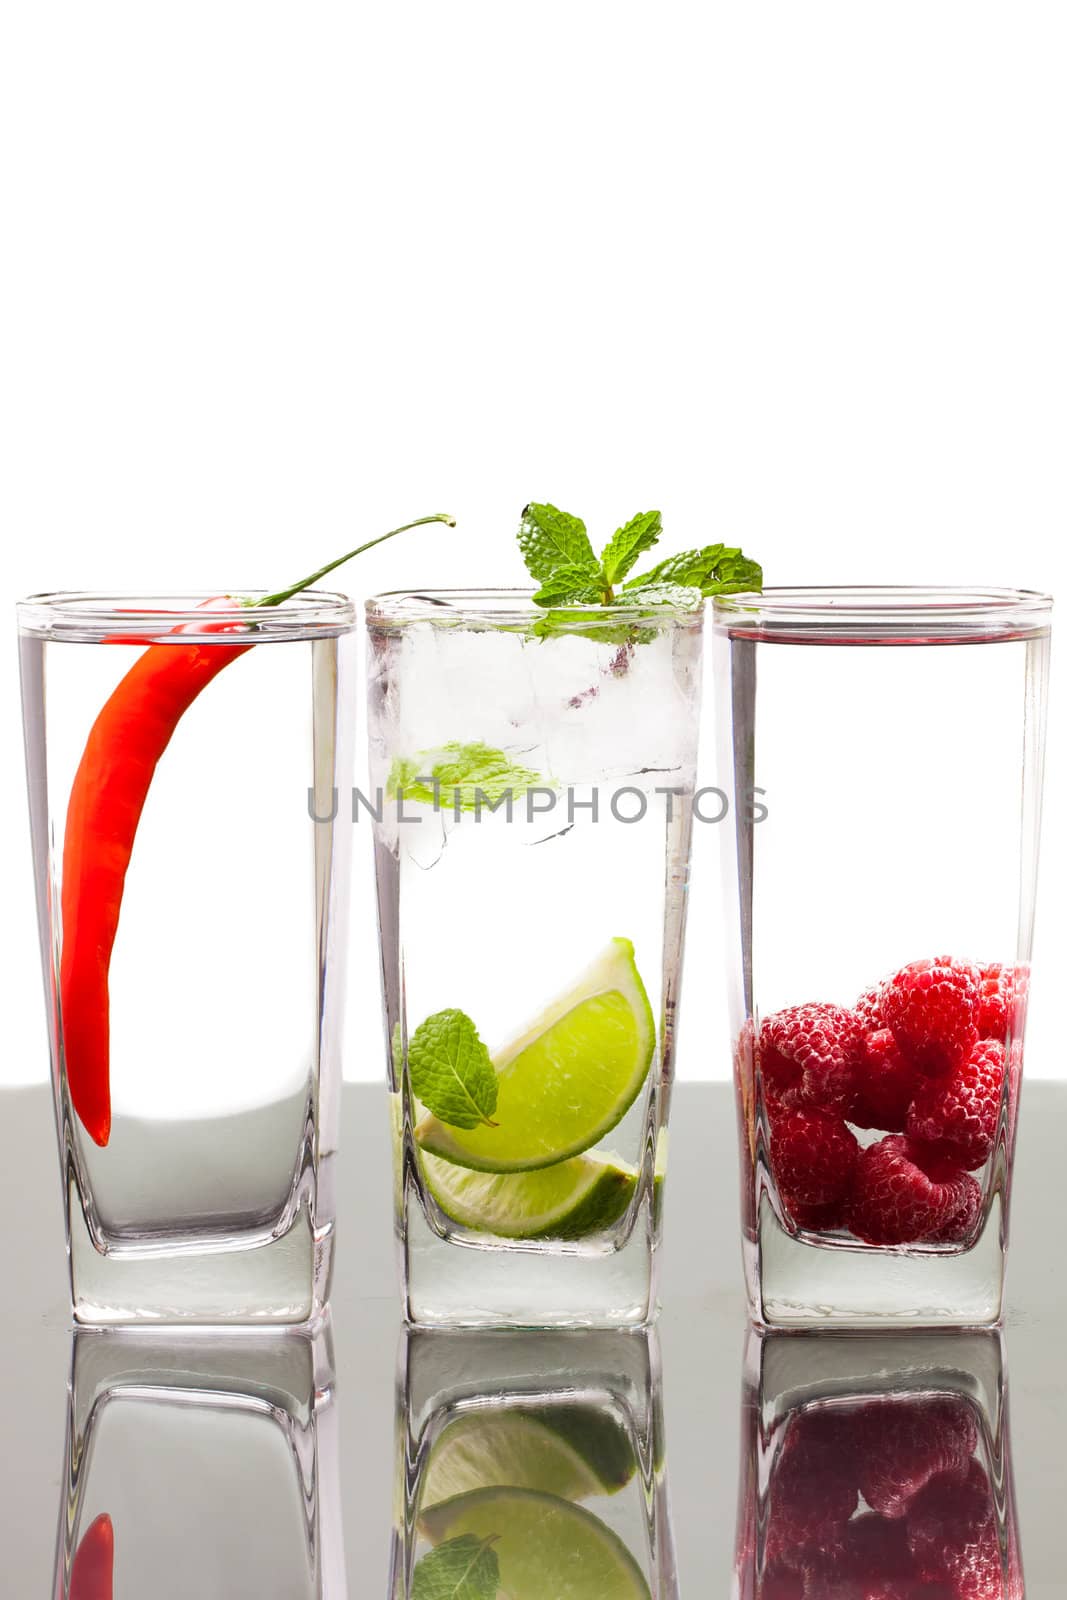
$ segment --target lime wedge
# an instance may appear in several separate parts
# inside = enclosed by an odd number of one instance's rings
[[[608,1526],[585,1509],[557,1496],[515,1488],[496,1488],[466,1493],[432,1508],[420,1517],[420,1526],[434,1544],[468,1533],[482,1539],[492,1537],[499,1561],[501,1590],[515,1600],[651,1600],[648,1584],[628,1548]]]
[[[637,1467],[633,1450],[624,1430],[614,1417],[591,1404],[569,1404],[560,1406],[487,1408],[462,1413],[446,1426],[432,1448],[419,1500],[422,1511],[452,1498],[478,1489],[508,1487],[551,1493],[572,1501],[615,1493],[629,1481]]]
[[[568,993],[554,1001],[533,1025],[493,1058],[498,1075],[498,1097],[492,1127],[481,1125],[469,1130],[450,1127],[429,1115],[415,1129],[417,1141],[426,1152],[458,1165],[485,1172],[508,1173],[542,1169],[584,1152],[615,1127],[634,1101],[648,1074],[655,1043],[655,1023],[629,940],[616,937]]]
[[[513,1239],[553,1238],[573,1241],[607,1229],[624,1214],[636,1187],[637,1170],[613,1158],[584,1154],[534,1171],[504,1174],[472,1170],[424,1153],[421,1160],[426,1188],[449,1218],[468,1229]]]

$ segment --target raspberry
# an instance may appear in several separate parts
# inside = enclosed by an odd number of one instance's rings
[[[831,1112],[803,1105],[793,1093],[771,1105],[771,1168],[781,1201],[799,1225],[809,1226],[802,1218],[809,1214],[809,1208],[836,1208],[839,1221],[844,1222],[844,1203],[850,1189],[859,1151],[858,1142],[841,1117]],[[826,1212],[818,1212],[815,1217],[826,1226]]]
[[[913,1138],[937,1145],[943,1153],[956,1159],[963,1169],[974,1170],[982,1167],[990,1155],[995,1140],[1004,1080],[1005,1056],[1004,1046],[993,1040],[981,1040],[950,1077],[929,1080],[920,1087],[907,1118],[907,1132]]]
[[[975,965],[946,956],[912,963],[902,969],[886,984],[882,1001],[883,1022],[892,1030],[898,1044],[920,1070],[934,1076],[950,1071],[969,1054],[978,1037],[975,1019],[982,980]]]
[[[795,1088],[808,1104],[843,1111],[851,1099],[855,1072],[862,1052],[864,1034],[855,1013],[837,1005],[812,1003],[782,1010],[765,1019],[760,1034],[760,1057],[764,1076],[774,1092],[782,1093]]]
[[[860,1442],[858,1485],[866,1503],[883,1518],[896,1519],[903,1517],[911,1500],[936,1474],[953,1471],[962,1477],[978,1444],[978,1430],[973,1411],[963,1398],[926,1395],[889,1397],[866,1403],[856,1415],[857,1438]]]
[[[969,1243],[973,1238],[982,1211],[983,1197],[981,1188],[974,1178],[962,1174],[960,1181],[962,1186],[959,1209],[944,1226],[928,1236],[929,1242],[944,1243]]]
[[[882,1012],[882,1004],[884,984],[880,983],[862,994],[854,1007],[854,1011],[865,1033],[874,1032],[886,1027]]]
[[[935,1476],[914,1499],[907,1516],[908,1544],[921,1577],[928,1582],[942,1582],[958,1600],[1002,1600],[1003,1576],[992,1496],[988,1478],[980,1462],[973,1459],[966,1474],[948,1473]]]
[[[850,1122],[859,1127],[892,1132],[904,1132],[908,1111],[917,1086],[918,1076],[911,1062],[902,1054],[890,1030],[882,1028],[867,1035],[857,1077],[857,1088],[847,1115]]]
[[[862,1151],[856,1165],[849,1222],[855,1236],[875,1245],[898,1245],[923,1241],[950,1224],[959,1214],[966,1190],[965,1174],[934,1150],[902,1135],[889,1135]]]
[[[1027,967],[993,963],[980,968],[980,997],[975,1021],[981,1038],[1005,1042],[1009,1029],[1015,1035],[1021,1031],[1029,975]]]

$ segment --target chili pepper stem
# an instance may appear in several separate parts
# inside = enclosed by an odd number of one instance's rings
[[[256,608],[278,606],[315,583],[338,567],[376,545],[412,528],[433,523],[442,523],[450,527],[456,526],[456,519],[448,514],[438,513],[423,517],[394,529],[373,539],[323,566],[315,572],[290,587],[263,598],[241,600],[242,605]]]

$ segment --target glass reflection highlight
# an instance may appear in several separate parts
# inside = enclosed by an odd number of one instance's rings
[[[409,1331],[402,1336],[399,1358],[395,1509],[390,1584],[390,1600],[417,1600],[423,1595],[454,1592],[446,1586],[463,1575],[465,1600],[539,1600],[562,1593],[575,1600],[676,1600],[678,1589],[669,1514],[658,1342],[652,1333],[485,1334]]]
[[[1001,1334],[801,1335],[750,1332],[746,1350],[742,1427],[742,1458],[735,1594],[741,1600],[1022,1600],[1024,1587],[1011,1474],[1004,1345]]]
[[[134,1331],[78,1331],[73,1337],[66,1445],[54,1589],[55,1600],[113,1600],[113,1596],[149,1592],[159,1600],[232,1600],[245,1594],[275,1600],[344,1600],[345,1586],[341,1523],[332,1342],[328,1326],[313,1335],[299,1331],[171,1335]]]

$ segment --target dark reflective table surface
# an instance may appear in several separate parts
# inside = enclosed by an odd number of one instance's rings
[[[876,1582],[910,1585],[936,1569],[940,1582],[1038,1600],[1067,1596],[1060,1524],[1066,1488],[1063,1330],[1067,1291],[1058,1179],[1067,1124],[1067,1089],[1035,1083],[1026,1091],[1017,1177],[1009,1314],[1004,1334],[756,1335],[746,1329],[738,1259],[732,1102],[726,1086],[680,1086],[675,1101],[661,1319],[655,1334],[497,1335],[403,1333],[394,1290],[385,1098],[373,1088],[346,1087],[338,1266],[331,1323],[314,1338],[289,1334],[169,1336],[153,1329],[70,1335],[50,1101],[40,1089],[0,1094],[11,1157],[0,1173],[9,1255],[4,1298],[4,1456],[0,1595],[53,1596],[57,1559],[63,1593],[77,1600],[132,1597],[399,1597],[446,1580],[448,1560],[472,1563],[471,1584],[523,1599],[537,1577],[545,1600],[568,1580],[572,1598],[862,1596]]]

